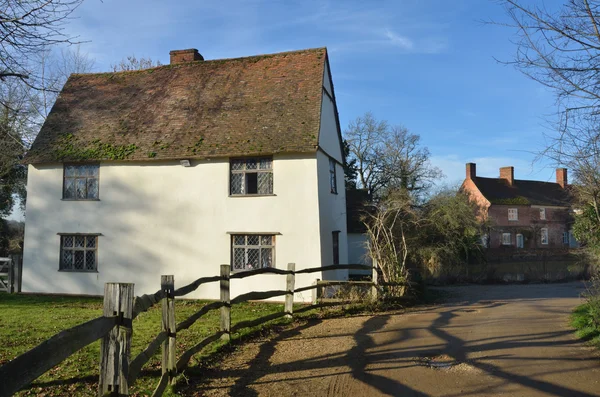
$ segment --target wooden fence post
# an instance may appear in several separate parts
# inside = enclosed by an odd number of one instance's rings
[[[321,296],[318,285],[320,280],[321,279],[316,279],[313,285],[316,285],[317,287],[312,290],[312,304],[318,304],[319,299]]]
[[[22,272],[23,260],[23,256],[22,254],[18,254],[13,256],[13,261],[17,262],[16,263],[17,274],[16,276],[17,288],[16,286],[17,290],[18,293],[22,292]]]
[[[372,282],[373,284],[371,288],[371,297],[373,301],[376,301],[378,297],[378,268],[376,259],[373,258],[372,263]]]
[[[117,316],[117,325],[103,337],[101,344],[101,356],[99,386],[99,396],[128,396],[128,372],[132,330],[132,317],[134,297],[134,284],[122,283],[105,283],[103,315],[107,317]]]
[[[288,263],[288,269],[286,269],[292,273],[286,274],[286,289],[287,293],[285,297],[285,303],[284,310],[286,314],[286,318],[293,319],[293,305],[294,301],[295,279],[295,263]]]
[[[15,276],[15,272],[14,267],[15,269],[15,264],[12,258],[10,257],[9,256],[8,267],[8,291],[6,291],[10,294],[13,294],[14,292]]]
[[[230,340],[231,318],[230,289],[230,265],[226,264],[220,265],[220,274],[221,278],[220,283],[220,296],[221,300],[225,305],[221,307],[220,312],[220,330],[225,333],[221,337],[221,339],[226,340]]]
[[[176,356],[175,352],[176,346],[176,325],[175,318],[174,277],[173,275],[161,275],[161,290],[167,295],[162,301],[162,330],[167,333],[168,337],[162,344],[162,374],[168,373],[169,382],[172,382],[176,374]]]

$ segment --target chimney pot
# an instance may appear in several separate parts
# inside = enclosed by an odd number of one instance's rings
[[[507,180],[508,184],[513,187],[514,181],[514,169],[513,165],[508,167],[501,167],[500,170],[500,179],[503,179]]]
[[[568,185],[567,169],[565,168],[557,168],[556,171],[556,183],[558,183],[563,189]]]
[[[170,51],[170,63],[171,65],[175,64],[191,62],[196,61],[202,61],[204,60],[203,56],[199,53],[197,49],[185,49],[183,50],[174,50]]]
[[[474,163],[466,163],[466,179],[469,179],[474,180],[476,177],[476,164]]]

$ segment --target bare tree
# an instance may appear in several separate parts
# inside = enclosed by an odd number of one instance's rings
[[[364,116],[358,118],[350,123],[344,133],[349,149],[349,159],[355,162],[359,188],[367,189],[372,196],[376,198],[384,195],[392,189],[403,189],[417,195],[429,188],[435,179],[442,176],[441,171],[429,163],[430,154],[427,148],[420,146],[420,136],[409,132],[405,127],[399,126],[390,127],[386,121],[379,121],[368,111]]]
[[[0,81],[10,77],[20,79],[32,87],[39,88],[44,88],[39,81],[39,76],[35,74],[36,66],[34,59],[40,52],[49,47],[58,44],[74,44],[75,38],[64,33],[64,25],[70,18],[74,10],[81,4],[83,0],[31,0],[27,1],[7,0],[0,0]]]
[[[395,190],[379,202],[375,211],[366,212],[364,222],[367,230],[368,242],[368,254],[376,263],[382,274],[383,280],[387,283],[407,282],[409,276],[407,266],[409,255],[414,252],[417,233],[415,232],[422,220],[408,192],[404,190]],[[395,295],[402,295],[405,289],[391,291]]]
[[[154,61],[150,58],[136,58],[134,54],[133,56],[128,56],[120,61],[118,64],[111,64],[110,68],[111,68],[113,72],[126,71],[130,71],[141,70],[159,66],[163,65],[158,61]]]
[[[26,179],[26,169],[21,163],[23,156],[33,142],[40,128],[54,103],[59,92],[71,73],[78,73],[90,71],[93,65],[93,61],[80,51],[79,47],[72,47],[61,51],[59,55],[55,55],[48,51],[42,51],[36,55],[38,66],[37,74],[40,81],[46,89],[39,90],[24,83],[18,79],[6,79],[0,86],[0,102],[6,106],[0,106],[0,219],[8,215],[12,212],[17,197],[22,208],[25,203],[26,193],[25,189]]]
[[[549,10],[540,6],[525,6],[520,0],[503,0],[506,10],[512,22],[507,25],[517,29],[518,36],[516,56],[512,64],[529,77],[552,90],[556,97],[558,108],[557,118],[551,120],[554,132],[547,135],[547,148],[540,154],[551,159],[558,164],[566,165],[573,172],[574,190],[583,205],[591,205],[597,223],[600,224],[600,88],[599,80],[600,66],[600,0],[569,0],[561,7],[555,10]]]
[[[36,61],[38,65],[38,73],[40,81],[45,89],[41,90],[30,89],[31,104],[34,108],[36,115],[35,123],[41,127],[57,98],[64,85],[71,74],[82,73],[88,73],[92,71],[95,64],[95,60],[90,58],[88,54],[82,51],[80,45],[76,45],[68,48],[63,48],[58,52],[54,52],[49,49],[44,50],[37,54]]]

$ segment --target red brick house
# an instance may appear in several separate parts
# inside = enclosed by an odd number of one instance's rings
[[[571,210],[571,200],[567,187],[567,168],[556,169],[556,182],[546,182],[514,179],[514,167],[501,167],[499,178],[477,177],[475,163],[466,163],[466,178],[461,187],[461,191],[466,192],[480,207],[480,217],[490,222],[489,233],[483,237],[483,244],[490,248],[562,248],[577,245],[570,231],[572,221]]]

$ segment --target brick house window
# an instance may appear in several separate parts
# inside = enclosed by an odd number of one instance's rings
[[[518,209],[514,208],[509,208],[508,211],[508,220],[511,221],[518,221]]]
[[[63,192],[63,199],[72,200],[97,200],[99,196],[99,164],[89,164],[73,165],[65,164],[64,167]]]
[[[330,157],[329,161],[330,183],[331,193],[337,194],[337,189],[336,170],[336,165],[335,161],[331,158]]]
[[[563,244],[568,245],[570,244],[570,233],[568,232],[563,232]]]
[[[234,272],[261,268],[274,267],[274,235],[262,235],[254,234],[252,235],[232,235],[232,269]]]
[[[235,159],[230,161],[230,195],[264,195],[273,194],[273,181],[272,158],[257,158]]]
[[[544,245],[548,245],[548,230],[547,228],[543,228],[540,230],[540,234],[541,244]]]
[[[340,232],[338,231],[334,231],[333,233],[332,231],[333,251],[333,264],[335,265],[339,265],[339,236]]]
[[[546,209],[544,208],[540,208],[539,211],[539,219],[542,220],[546,220]]]
[[[502,245],[510,245],[512,244],[511,239],[511,233],[502,233]]]
[[[61,244],[59,270],[64,271],[91,272],[97,272],[97,266],[98,234],[88,235],[77,234],[73,235],[65,234],[61,236]]]
[[[481,236],[481,243],[484,248],[489,248],[490,244],[490,238],[488,234],[483,234],[485,235]]]

